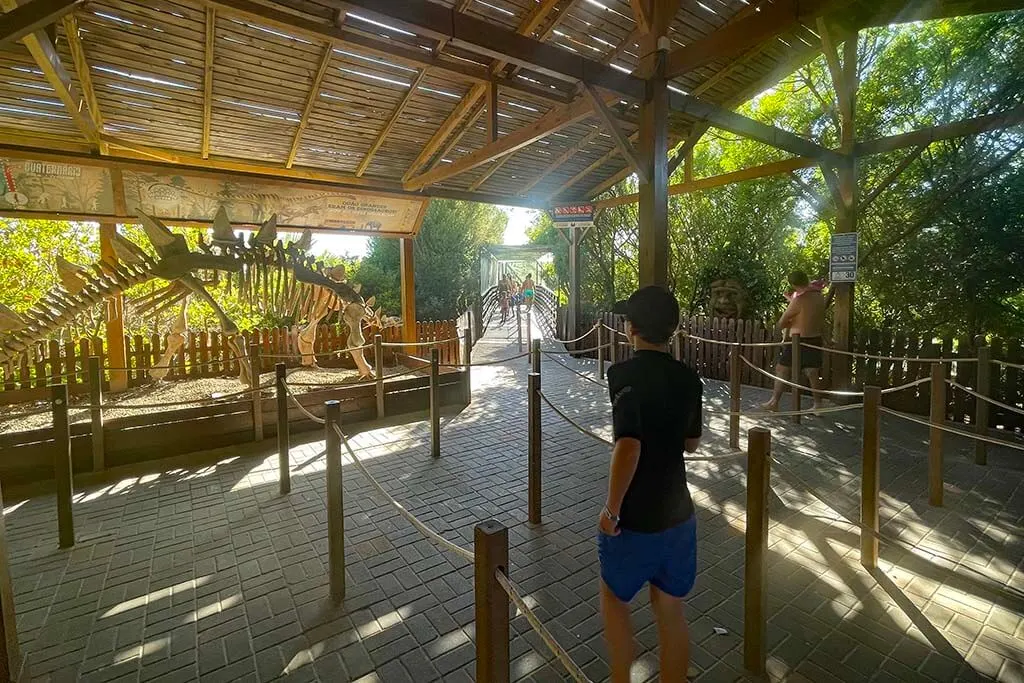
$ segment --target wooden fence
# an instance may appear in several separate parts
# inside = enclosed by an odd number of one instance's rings
[[[969,338],[932,339],[885,330],[864,330],[857,334],[852,351],[856,353],[897,358],[946,358],[954,361],[944,364],[947,378],[974,390],[978,385],[978,342]],[[898,360],[880,360],[824,353],[822,375],[830,385],[834,366],[842,362],[850,363],[853,389],[862,390],[864,386],[892,387],[902,385],[930,375],[928,361]],[[1024,371],[998,362],[1024,364],[1024,350],[1020,339],[995,339],[989,343],[992,361],[989,397],[1014,407],[1024,405]],[[770,332],[758,321],[696,317],[683,322],[684,329],[695,337],[725,342],[755,343],[779,340],[778,333]],[[728,381],[729,346],[700,341],[691,337],[682,337],[679,344],[679,357],[706,378]],[[884,396],[884,405],[893,409],[923,415],[929,415],[930,389],[927,383],[916,387]],[[957,388],[947,387],[947,418],[955,422],[971,424],[976,413],[976,398]],[[742,347],[742,355],[754,365],[773,373],[779,349],[774,347]],[[989,426],[1024,432],[1024,416],[991,405]],[[773,381],[744,363],[742,367],[742,383],[767,389]],[[601,319],[608,326],[624,332],[626,323],[622,316],[604,314]],[[617,348],[621,359],[631,352],[626,344]],[[593,346],[596,336],[580,343],[580,348]]]
[[[48,399],[47,385],[66,381],[72,395],[88,393],[87,365],[89,356],[99,356],[103,369],[110,370],[103,339],[95,337],[74,342],[43,341],[38,343],[17,360],[0,365],[0,404]],[[217,332],[190,332],[183,348],[173,356],[167,380],[237,376],[240,369],[224,335]],[[260,345],[263,372],[271,371],[278,361],[293,366],[300,362],[297,340],[299,327],[253,329],[240,334],[246,348],[255,343]],[[167,335],[125,336],[128,383],[130,387],[150,383],[149,369],[158,365],[167,347]],[[417,322],[417,342],[445,342],[438,345],[442,364],[459,364],[461,353],[457,321]],[[319,365],[326,367],[355,367],[348,354],[331,355],[333,351],[344,350],[348,334],[347,327],[324,325],[319,328],[314,348]],[[401,327],[387,327],[381,332],[385,343],[401,342]],[[367,343],[371,343],[376,330],[372,329],[366,332]],[[429,349],[418,350],[429,355]],[[372,359],[372,349],[366,357]]]

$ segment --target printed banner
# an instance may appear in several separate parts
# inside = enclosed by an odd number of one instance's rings
[[[143,172],[126,169],[122,172],[127,216],[134,216],[140,211],[159,217],[172,226],[176,222],[211,222],[219,207],[224,206],[232,223],[259,224],[277,213],[279,227],[329,229],[387,236],[413,236],[417,231],[427,198],[349,191],[245,178]],[[55,214],[86,218],[121,215],[115,209],[112,175],[108,167],[0,158],[0,212]]]
[[[2,176],[0,183],[0,210],[73,213],[84,214],[114,214],[113,190],[109,170],[104,168],[39,161],[0,158],[0,169]]]

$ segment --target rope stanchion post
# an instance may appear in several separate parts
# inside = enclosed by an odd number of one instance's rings
[[[253,385],[252,401],[253,435],[254,441],[259,442],[263,440],[264,436],[262,402],[262,393],[260,387],[260,375],[262,367],[261,349],[259,345],[254,343],[249,346],[249,360]]]
[[[489,520],[477,525],[474,530],[474,570],[476,645],[476,682],[481,683],[510,683],[510,648],[509,597],[496,579],[497,572],[508,573],[508,529],[497,521]]]
[[[540,340],[534,340],[531,349],[531,373],[541,373],[541,363],[542,359],[541,348],[541,344]]]
[[[517,304],[516,307],[516,316],[517,338],[518,347],[519,353],[523,351],[522,319],[521,312],[521,305]]]
[[[792,393],[793,411],[801,411],[801,387],[802,381],[801,377],[802,373],[801,366],[801,334],[793,334],[791,337],[792,350],[791,371]],[[791,415],[791,421],[795,424],[799,424],[802,417],[798,414]]]
[[[103,399],[102,383],[103,379],[101,363],[101,358],[91,355],[88,359],[88,375],[90,399],[92,467],[92,472],[99,472],[105,470],[105,444],[104,419],[102,403]]]
[[[471,371],[472,363],[472,353],[473,341],[471,335],[471,330],[467,327],[464,331],[463,345],[464,387],[463,385],[464,393],[463,402],[468,406],[472,401]]]
[[[729,360],[730,388],[730,409],[729,444],[731,449],[739,449],[740,435],[740,418],[739,413],[741,409],[741,370],[740,357],[741,349],[739,344],[733,344]]]
[[[531,524],[541,524],[541,461],[542,445],[541,422],[541,374],[533,371],[528,378],[528,428],[529,432],[528,441],[528,516]]]
[[[880,469],[881,391],[880,387],[869,386],[864,389],[862,445],[862,483],[861,500],[860,561],[865,568],[872,570],[878,567],[879,547],[878,537],[879,523]]]
[[[532,350],[533,346],[532,321],[532,309],[528,308],[526,314],[526,338],[527,348]]]
[[[66,384],[51,385],[51,400],[54,443],[54,474],[56,483],[59,548],[74,547],[75,537],[72,502],[74,493],[70,427],[68,412],[68,388]]]
[[[326,476],[327,482],[327,507],[330,597],[335,605],[341,604],[346,592],[345,569],[343,476],[342,469],[342,442],[340,434],[341,406],[340,401],[326,401],[325,405]]]
[[[978,367],[977,368],[977,393],[983,396],[991,396],[991,347],[987,344],[984,336],[976,337]],[[988,433],[990,404],[987,400],[976,398],[975,425],[975,432],[982,436]],[[987,465],[987,442],[980,440],[975,440],[975,462],[979,465]]]
[[[278,452],[279,486],[280,495],[286,495],[291,492],[289,459],[290,445],[290,429],[288,407],[288,390],[286,382],[286,365],[278,362],[275,366],[275,378]]]
[[[384,371],[383,338],[381,334],[376,334],[374,338],[375,368],[375,393],[377,418],[381,420],[385,415]]]
[[[944,367],[942,363],[932,363],[931,368],[931,378],[930,421],[931,425],[929,437],[928,477],[929,501],[930,505],[939,507],[943,506],[943,432],[942,427],[945,421],[946,407],[946,390]]]
[[[440,408],[439,385],[439,352],[438,348],[432,348],[431,353],[429,396],[429,412],[431,431],[431,451],[432,457],[437,458],[441,456],[440,431]]]
[[[599,373],[599,379],[605,379],[605,358],[606,354],[605,345],[605,330],[603,324],[599,324],[596,326],[597,342],[597,362]]]
[[[748,431],[747,513],[745,539],[744,596],[744,628],[743,649],[744,667],[759,676],[765,673],[767,657],[766,629],[767,613],[766,563],[768,551],[768,505],[770,485],[771,432],[763,428],[753,428]]]

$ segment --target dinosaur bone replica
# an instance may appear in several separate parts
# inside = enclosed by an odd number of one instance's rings
[[[122,235],[116,233],[112,244],[119,263],[102,260],[87,268],[58,257],[57,263],[61,286],[53,289],[22,316],[0,304],[0,362],[13,361],[34,344],[86,314],[105,299],[151,279],[162,279],[169,284],[127,304],[143,315],[181,304],[182,308],[168,336],[168,348],[158,366],[166,366],[184,344],[187,325],[184,308],[190,295],[207,302],[214,312],[233,355],[245,359],[248,351],[240,342],[239,329],[205,287],[201,274],[226,274],[228,290],[235,289],[243,302],[268,306],[281,315],[306,322],[297,339],[303,366],[315,366],[314,346],[317,327],[326,316],[338,311],[349,330],[346,345],[363,379],[374,375],[360,348],[366,343],[361,326],[367,321],[381,327],[380,309],[373,311],[374,299],[364,300],[360,295],[360,285],[348,283],[344,266],[328,267],[306,253],[312,243],[312,234],[307,229],[298,240],[285,245],[277,237],[276,214],[245,240],[234,232],[222,206],[213,222],[210,243],[200,238],[199,251],[191,252],[183,235],[173,233],[162,221],[141,213],[138,217],[156,253],[155,259]],[[239,362],[241,381],[247,386],[255,386],[248,362]],[[156,367],[150,374],[156,379],[166,376],[167,370]]]

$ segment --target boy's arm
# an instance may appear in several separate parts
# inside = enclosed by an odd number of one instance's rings
[[[617,440],[613,449],[610,467],[608,493],[605,506],[614,516],[619,516],[623,499],[635,474],[641,453],[641,442],[635,438],[626,437]]]
[[[694,389],[696,394],[695,401],[695,408],[690,417],[690,422],[687,426],[686,437],[684,443],[684,448],[687,453],[692,453],[696,451],[699,446],[702,434],[702,399],[703,385],[698,377]]]

